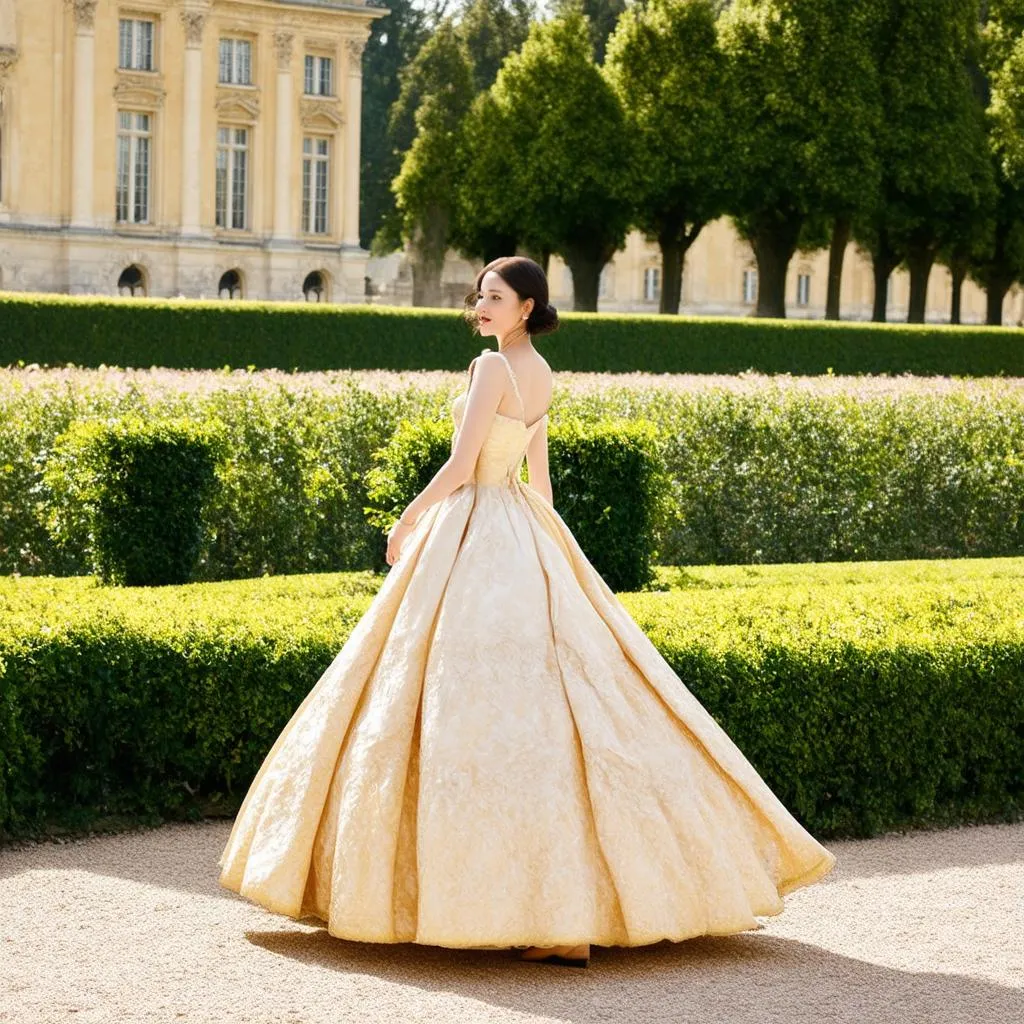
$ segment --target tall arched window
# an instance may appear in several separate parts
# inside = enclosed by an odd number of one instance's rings
[[[303,283],[303,292],[307,302],[325,302],[327,297],[325,279],[323,274],[317,270],[307,275]]]
[[[233,300],[242,298],[242,281],[240,273],[236,269],[232,269],[223,274],[218,285],[218,293],[221,299]]]
[[[145,276],[141,268],[137,264],[132,264],[123,270],[118,281],[119,294],[123,296],[143,296],[147,295]]]

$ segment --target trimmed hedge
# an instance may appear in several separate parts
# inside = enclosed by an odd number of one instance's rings
[[[620,420],[589,424],[573,419],[548,429],[549,473],[559,513],[612,590],[640,589],[650,583],[657,554],[654,544],[660,522],[671,515],[671,480],[664,471],[658,434],[651,424]],[[403,420],[388,445],[373,454],[374,464],[368,475],[368,520],[387,533],[411,500],[425,488],[452,452],[453,441],[451,421]],[[525,457],[520,479],[529,479]],[[376,570],[386,571],[386,560],[382,556]]]
[[[1021,616],[1024,559],[659,570],[660,592],[622,594],[623,603],[688,686],[728,732],[788,808],[820,837],[865,836],[900,827],[1019,819],[1024,798],[1024,620]],[[49,829],[99,827],[113,815],[148,821],[234,812],[272,742],[364,613],[381,579],[370,574],[292,577],[176,587],[109,591],[85,579],[0,579],[0,829],[6,838]]]
[[[891,393],[857,392],[857,384],[764,378],[741,393],[724,387],[686,390],[617,385],[578,394],[557,386],[550,419],[552,433],[576,420],[591,430],[613,420],[650,421],[655,427],[672,490],[673,513],[655,520],[653,545],[661,564],[717,564],[1024,555],[1024,391],[1009,383],[986,381],[936,384],[935,393],[921,394],[908,383],[893,382]],[[155,379],[112,381],[99,372],[81,371],[0,374],[0,573],[74,575],[90,572],[85,535],[55,546],[44,525],[61,496],[48,493],[42,476],[56,436],[72,422],[137,414],[149,418],[177,415],[227,424],[230,454],[208,516],[214,536],[194,579],[210,580],[284,573],[383,568],[384,536],[365,516],[373,452],[388,445],[402,419],[442,421],[451,434],[450,387],[408,386],[394,393],[362,387],[355,376],[267,379],[262,374],[197,373],[167,389]],[[567,513],[578,488],[565,489],[552,464],[555,507]],[[580,537],[584,550],[595,552],[591,538]],[[614,489],[605,502],[621,501]]]
[[[49,490],[64,497],[47,526],[59,544],[67,536],[67,520],[81,518],[74,533],[86,535],[91,568],[105,583],[139,586],[189,583],[208,536],[203,511],[218,485],[217,466],[225,454],[223,423],[195,423],[187,419],[149,420],[131,416],[112,421],[77,421],[55,439],[54,455],[48,462],[44,477]]]
[[[0,366],[22,363],[196,368],[245,367],[313,370],[338,368],[439,369],[468,365],[480,342],[456,310],[361,305],[134,299],[8,293],[0,296]],[[560,310],[560,330],[537,341],[553,369],[603,372],[736,373],[751,369],[767,373],[818,374],[901,373],[979,376],[1024,374],[1024,336],[1020,329],[721,317],[665,316],[658,314],[581,313]]]

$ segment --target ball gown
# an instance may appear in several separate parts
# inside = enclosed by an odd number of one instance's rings
[[[622,947],[760,929],[757,917],[781,914],[784,895],[822,879],[836,859],[793,817],[718,723],[687,688],[595,569],[552,504],[519,476],[528,444],[541,423],[495,413],[471,479],[422,513],[368,609],[276,739],[247,791],[218,864],[221,885],[277,914],[323,921],[331,935],[352,940],[475,948],[592,944]],[[456,432],[467,398],[463,390],[450,406]],[[516,396],[519,382],[502,352]]]

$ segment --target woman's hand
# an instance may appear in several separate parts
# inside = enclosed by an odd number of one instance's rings
[[[387,535],[387,547],[386,560],[389,566],[393,565],[400,555],[402,545],[404,540],[415,526],[397,520]]]

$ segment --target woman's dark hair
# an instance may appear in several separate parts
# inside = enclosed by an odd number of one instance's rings
[[[539,264],[526,256],[508,256],[497,258],[485,266],[477,276],[474,290],[465,297],[464,318],[477,330],[479,326],[475,307],[482,280],[487,272],[494,271],[516,292],[522,302],[532,297],[534,305],[526,321],[527,332],[532,336],[553,332],[559,325],[557,309],[549,303],[547,278]]]

